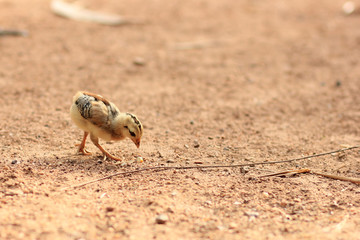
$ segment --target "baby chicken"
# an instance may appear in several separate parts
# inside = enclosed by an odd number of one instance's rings
[[[125,139],[127,137],[131,139],[139,149],[143,128],[140,122],[136,116],[130,113],[126,113],[120,112],[118,108],[111,102],[102,97],[102,96],[87,92],[79,91],[73,98],[73,103],[70,109],[71,118],[78,127],[84,131],[83,139],[79,147],[78,151],[85,155],[92,154],[85,149],[85,144],[88,134],[90,134],[90,138],[94,145],[98,147],[106,157],[120,161],[122,160],[112,155],[100,146],[99,142],[99,138],[109,141],[113,140],[116,141]]]

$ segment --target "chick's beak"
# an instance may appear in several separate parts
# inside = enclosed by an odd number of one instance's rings
[[[138,149],[140,146],[140,139],[132,139],[132,140],[137,147]]]

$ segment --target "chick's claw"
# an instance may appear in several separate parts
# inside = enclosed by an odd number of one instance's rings
[[[116,161],[121,161],[124,159],[118,158],[108,153],[104,153],[103,159],[104,161],[108,158]]]
[[[79,148],[78,152],[83,154],[84,155],[91,155],[93,154],[84,148]]]

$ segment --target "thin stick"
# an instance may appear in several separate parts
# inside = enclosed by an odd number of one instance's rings
[[[258,177],[260,178],[274,176],[285,175],[283,174],[294,173],[308,173],[312,171],[309,169],[299,169],[297,170],[293,170],[285,171],[274,173],[269,174],[260,176]]]
[[[0,29],[0,36],[24,36],[24,37],[28,36],[28,32],[27,31],[12,29]]]
[[[330,178],[338,180],[347,181],[357,184],[360,184],[360,178],[354,178],[339,176],[328,174],[321,173],[317,172],[311,171],[312,174],[314,174]]]
[[[51,0],[51,10],[56,14],[63,17],[75,20],[89,22],[93,22],[101,24],[114,26],[123,24],[138,23],[137,21],[132,20],[123,17],[119,15],[107,14],[89,10],[83,8],[78,5],[69,3],[62,0]]]
[[[338,180],[347,181],[357,184],[360,184],[360,180],[359,178],[355,178],[340,176],[330,174],[326,174],[312,171],[313,170],[307,169],[298,169],[300,170],[295,170],[283,171],[275,173],[264,175],[259,176],[259,178],[275,176],[279,176],[290,173],[311,173],[313,174],[322,176]]]
[[[125,175],[142,172],[156,170],[162,171],[166,170],[177,169],[184,169],[182,170],[191,169],[195,169],[218,168],[228,168],[239,167],[250,166],[270,164],[285,163],[301,160],[313,158],[331,154],[339,152],[346,151],[358,148],[360,148],[360,146],[352,146],[354,147],[350,147],[337,150],[303,157],[286,160],[278,161],[262,162],[250,163],[246,164],[224,165],[216,165],[194,166],[161,166],[145,168],[131,171],[120,172],[87,182],[76,185],[73,185],[62,189],[65,190],[71,188],[78,188],[90,184],[114,177],[116,176]]]

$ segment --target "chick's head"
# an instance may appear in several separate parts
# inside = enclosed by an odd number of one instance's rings
[[[143,132],[143,127],[141,123],[135,115],[128,113],[126,113],[126,115],[124,123],[123,135],[131,139],[138,148],[140,147],[140,142]]]

